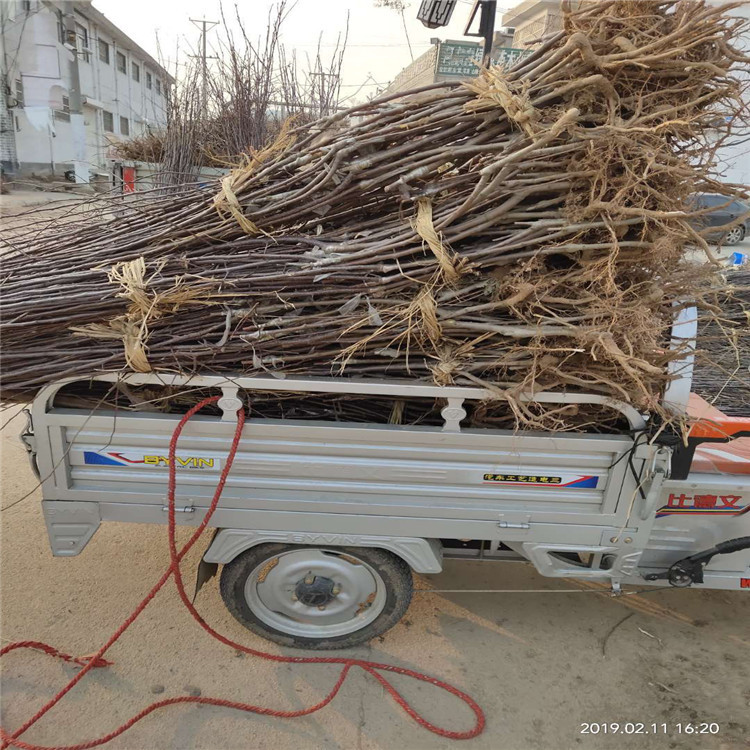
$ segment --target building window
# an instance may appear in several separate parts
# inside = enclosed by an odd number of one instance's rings
[[[120,116],[120,132],[122,135],[129,136],[130,134],[129,122],[128,118]]]
[[[152,86],[152,77],[151,73],[147,71],[146,74],[146,88],[151,90]]]
[[[100,39],[98,43],[99,55],[99,59],[106,64],[110,64],[110,45],[106,42]]]
[[[103,121],[103,127],[106,132],[114,132],[114,118],[112,112],[102,111]]]
[[[88,29],[81,24],[76,22],[75,26],[76,32],[76,48],[79,54],[79,58],[86,62],[90,62]]]
[[[58,40],[60,44],[64,44],[66,40],[65,30],[62,10],[56,10],[57,22],[57,26]]]
[[[31,9],[31,0],[22,0],[21,5],[22,11],[29,12]]]
[[[140,80],[140,66],[136,63],[132,61],[131,66],[132,77],[134,81],[139,82]]]
[[[61,121],[70,122],[70,114],[69,97],[65,96],[62,96],[62,108],[58,110],[54,110],[54,119]]]
[[[117,70],[122,73],[127,74],[127,69],[126,56],[120,52],[116,52],[116,60]]]
[[[155,87],[156,93],[160,95],[161,93],[161,80],[157,78],[156,80],[155,78]]]
[[[24,91],[23,82],[20,78],[15,80],[15,91],[16,107],[21,108],[25,107],[24,100]]]

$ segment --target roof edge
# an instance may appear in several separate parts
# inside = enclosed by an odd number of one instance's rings
[[[75,9],[80,13],[88,17],[92,21],[100,26],[115,38],[125,42],[129,50],[136,52],[150,65],[166,77],[170,84],[175,83],[175,78],[154,58],[92,4],[93,0],[87,0],[81,7]]]

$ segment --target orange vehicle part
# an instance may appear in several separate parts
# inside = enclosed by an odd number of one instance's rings
[[[702,438],[730,439],[736,436],[740,436],[745,433],[750,433],[750,418],[746,417],[736,417],[724,416],[720,421],[708,420],[702,420],[694,424],[689,433],[689,437]]]
[[[697,444],[690,469],[695,472],[740,475],[750,475],[750,417],[731,417],[718,410],[696,394],[691,394],[688,409],[689,415],[698,419],[689,432],[689,440]]]

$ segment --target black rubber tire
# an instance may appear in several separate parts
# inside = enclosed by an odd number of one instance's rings
[[[357,547],[322,547],[327,550],[359,558],[372,567],[382,578],[386,591],[386,602],[382,612],[375,620],[359,630],[340,636],[328,638],[311,638],[288,634],[271,627],[256,617],[245,598],[244,591],[245,583],[254,570],[270,558],[287,551],[306,548],[322,549],[313,545],[262,544],[248,549],[223,567],[220,579],[220,592],[226,606],[235,619],[254,633],[283,646],[319,650],[328,650],[349,648],[363,644],[383,634],[397,623],[409,607],[413,590],[413,581],[410,566],[396,555],[382,549]]]

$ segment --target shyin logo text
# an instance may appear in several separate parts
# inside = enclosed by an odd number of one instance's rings
[[[170,458],[162,455],[112,451],[106,452],[84,451],[84,463],[89,465],[124,466],[137,466],[168,467]],[[176,468],[211,469],[220,469],[220,460],[211,457],[189,456],[175,456]]]

